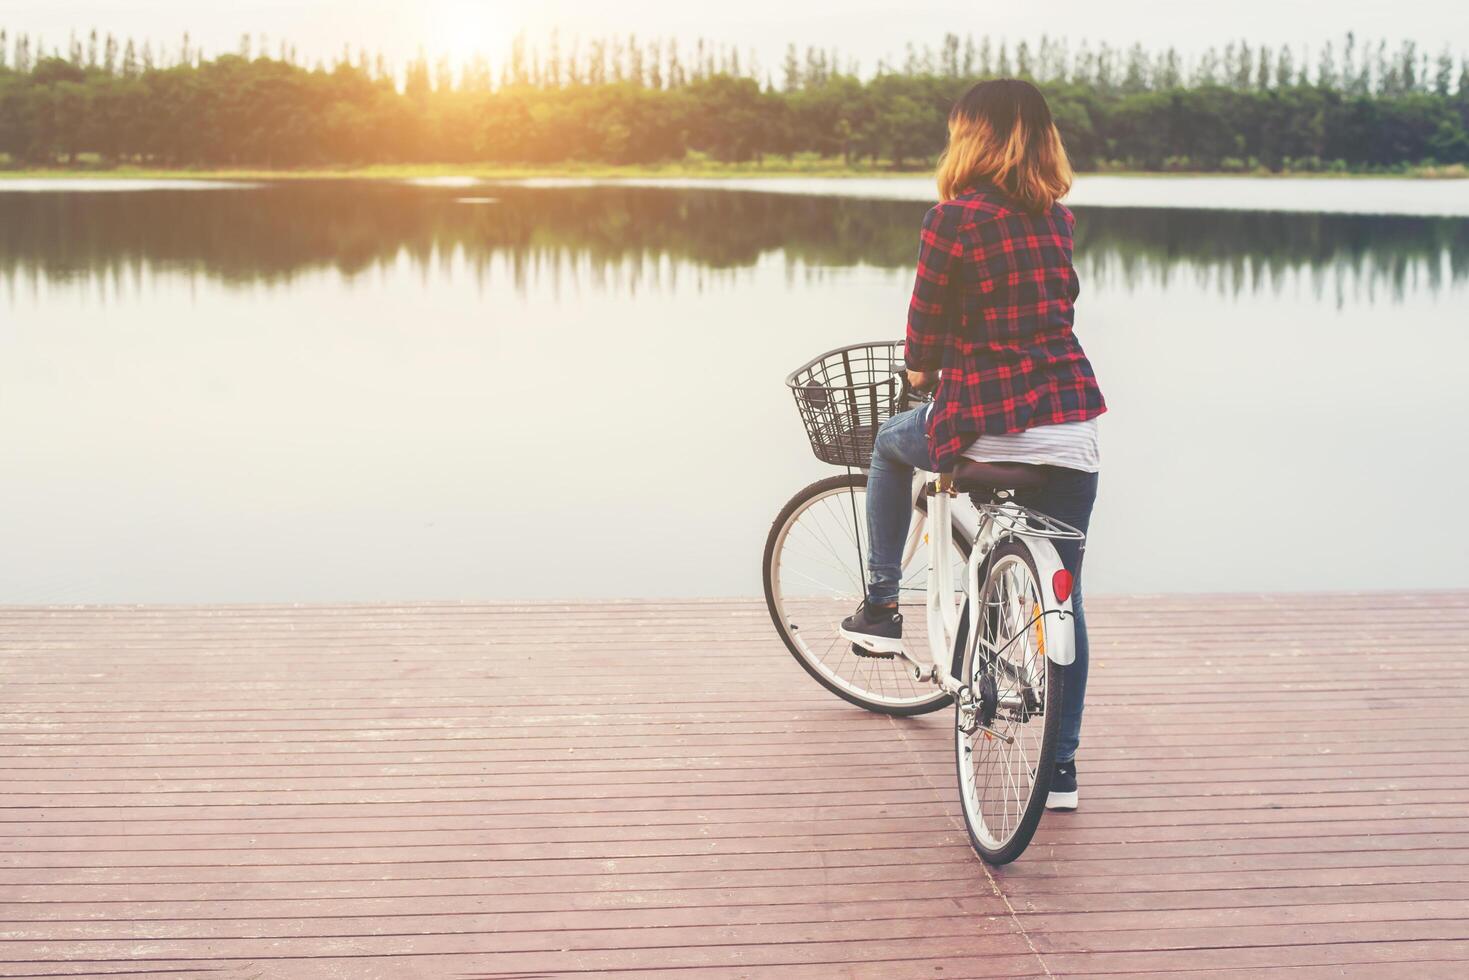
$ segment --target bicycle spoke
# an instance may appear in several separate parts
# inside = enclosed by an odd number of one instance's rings
[[[838,486],[814,496],[781,527],[770,573],[774,611],[797,655],[823,678],[865,701],[886,705],[903,706],[944,701],[947,697],[928,684],[915,681],[906,660],[857,656],[838,632],[841,620],[852,612],[865,593],[867,571],[858,558],[868,552],[865,487]],[[904,558],[899,585],[899,607],[904,616],[904,640],[908,648],[922,654],[928,653],[926,603],[928,548],[923,546]],[[954,561],[961,569],[965,557],[956,541]]]
[[[1046,725],[1048,712],[1047,661],[1040,647],[1045,620],[1041,618],[1040,587],[1029,563],[1014,545],[1009,552],[992,562],[979,594],[971,604],[973,625],[977,633],[966,682],[976,701],[976,710],[988,718],[989,731],[980,728],[968,736],[961,731],[956,736],[960,754],[960,785],[966,821],[985,855],[1004,852],[998,860],[1011,860],[1026,843],[1038,817],[1045,785],[1040,779],[1047,752]]]

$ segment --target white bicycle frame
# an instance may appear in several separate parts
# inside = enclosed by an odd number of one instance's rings
[[[912,662],[918,679],[933,681],[946,692],[956,696],[966,683],[953,675],[951,667],[958,638],[961,613],[952,600],[955,590],[952,554],[954,517],[959,516],[973,542],[966,568],[965,594],[972,603],[980,593],[980,578],[989,555],[1002,538],[1009,536],[1023,538],[1035,560],[1043,617],[1054,620],[1056,628],[1046,631],[1045,656],[1063,667],[1075,660],[1074,622],[1069,587],[1065,599],[1055,596],[1057,576],[1065,568],[1051,539],[1029,531],[1018,505],[1003,502],[993,509],[953,508],[957,495],[934,474],[918,472],[914,481],[914,509],[920,494],[929,493],[927,520],[914,520],[905,548],[904,566],[926,541],[928,552],[927,613],[930,663]],[[971,664],[979,631],[972,620],[965,637],[961,665]]]

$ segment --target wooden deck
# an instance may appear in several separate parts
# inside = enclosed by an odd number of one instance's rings
[[[1083,811],[1047,817],[1022,861],[992,875],[971,855],[957,814],[948,712],[906,723],[864,713],[828,696],[788,658],[757,602],[173,608],[0,609],[0,975],[312,978],[519,977],[613,972],[766,977],[991,977],[1165,974],[1415,977],[1469,975],[1469,593],[1405,596],[1099,598],[1092,601],[1094,669],[1081,764]]]

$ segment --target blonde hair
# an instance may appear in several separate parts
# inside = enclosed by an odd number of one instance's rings
[[[1042,94],[1030,83],[1014,79],[1001,79],[978,83],[956,104],[949,118],[949,141],[939,161],[936,176],[940,201],[950,200],[980,182],[991,182],[1032,211],[1046,212],[1071,189],[1074,177],[1064,145]]]

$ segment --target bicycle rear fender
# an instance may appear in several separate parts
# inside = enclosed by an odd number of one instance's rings
[[[1039,579],[1038,584],[1043,603],[1045,652],[1048,658],[1061,666],[1068,666],[1075,661],[1075,624],[1069,588],[1064,599],[1058,598],[1055,593],[1057,574],[1066,570],[1053,543],[1048,538],[1024,536],[1024,541],[1034,558]]]

